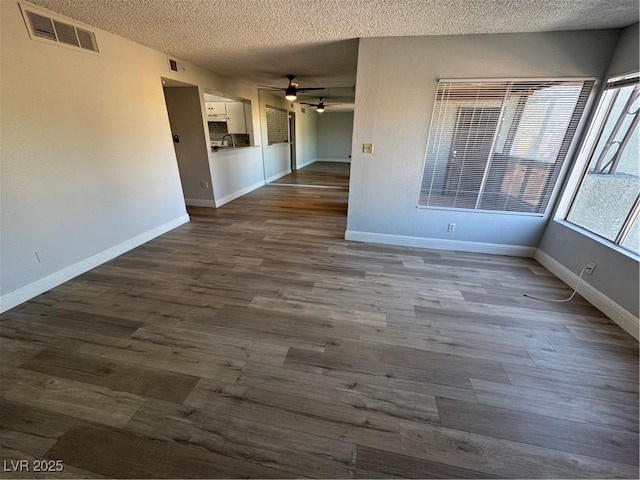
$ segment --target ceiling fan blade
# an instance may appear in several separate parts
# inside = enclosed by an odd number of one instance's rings
[[[297,88],[298,91],[303,92],[301,91],[319,90],[326,90],[326,88],[324,87],[300,87],[302,88]]]

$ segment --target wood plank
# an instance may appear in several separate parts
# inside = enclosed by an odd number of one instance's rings
[[[235,360],[181,348],[159,345],[132,339],[124,340],[115,338],[99,343],[87,343],[78,348],[79,353],[120,362],[133,363],[146,368],[152,368],[163,369],[171,372],[199,377],[215,378],[230,382],[235,381],[245,362],[240,360]]]
[[[359,324],[384,327],[386,326],[386,314],[382,313],[344,308],[336,305],[327,305],[275,298],[271,298],[258,295],[251,302],[252,307],[283,312],[285,313],[300,312],[304,315],[315,316],[324,315],[333,320],[342,321]]]
[[[289,313],[256,307],[249,308],[233,306],[225,306],[216,314],[211,323],[232,328],[247,330],[254,330],[258,333],[277,334],[284,338],[298,338],[308,343],[316,343],[320,339],[324,341],[334,336],[347,336],[351,338],[356,338],[364,332],[374,332],[377,327],[349,323],[331,319],[323,315],[319,316],[300,313]]]
[[[614,403],[620,403],[626,405],[639,406],[638,385],[632,382],[628,382],[600,375],[576,375],[555,370],[540,368],[521,367],[516,365],[503,365],[512,385],[572,395],[594,398]]]
[[[48,438],[29,433],[10,430],[0,429],[0,444],[3,448],[3,468],[6,469],[10,460],[14,460],[24,459],[24,457],[16,458],[5,456],[4,450],[4,446],[10,446],[10,449],[18,450],[22,454],[39,456],[44,454],[57,442],[57,438]]]
[[[472,470],[457,467],[433,461],[426,460],[381,450],[358,446],[356,463],[357,473],[356,478],[404,478],[427,479],[452,478],[496,478],[495,476]]]
[[[47,450],[51,447],[60,436],[65,433],[72,427],[79,423],[75,417],[9,401],[4,399],[0,399],[0,430],[18,432],[30,435],[39,439],[52,441]],[[42,454],[45,452],[31,451],[35,454]],[[24,447],[16,447],[26,450]]]
[[[198,382],[199,377],[164,371],[153,368],[146,368],[96,357],[58,350],[45,350],[22,365],[24,369],[94,385],[105,387],[111,390],[121,391],[143,396],[176,402],[183,402]]]
[[[535,366],[535,362],[531,358],[525,348],[495,344],[488,342],[476,342],[455,337],[439,336],[423,337],[417,336],[412,333],[398,334],[392,334],[388,332],[372,335],[365,334],[360,336],[360,341],[415,349],[439,353],[450,354],[477,359],[482,359],[506,363],[513,363],[522,365]]]
[[[450,399],[438,398],[437,405],[442,425],[450,428],[533,445],[634,465],[638,465],[638,451],[640,447],[637,434],[625,431],[540,415],[520,412],[504,408],[498,408]]]
[[[638,409],[633,406],[618,404],[591,398],[529,388],[471,379],[479,403],[491,406],[548,416],[559,419],[564,419],[596,425],[612,427],[638,433]]]
[[[60,459],[67,465],[71,465],[112,478],[183,478],[187,472],[190,478],[221,478],[244,477],[273,478],[291,478],[285,472],[263,466],[257,466],[249,462],[236,460],[213,452],[190,446],[188,441],[181,443],[174,440],[168,441],[153,439],[117,429],[88,424],[75,427],[62,437],[46,455],[50,458]]]
[[[12,366],[17,367],[40,352],[44,347],[25,341],[12,339],[2,336],[4,328],[0,326],[0,352],[2,352],[2,360],[5,366]]]
[[[628,381],[633,383],[638,377],[639,367],[637,359],[632,357],[627,359],[610,360],[587,358],[580,356],[562,354],[555,352],[536,350],[530,350],[529,353],[536,365],[539,367],[559,370],[576,374],[590,374],[597,371],[599,374]]]
[[[261,422],[248,421],[241,418],[223,414],[211,415],[197,409],[154,400],[150,400],[139,410],[126,427],[128,431],[144,436],[169,442],[177,442],[227,457],[243,463],[247,462],[257,467],[274,468],[295,477],[316,477],[347,478],[353,476],[355,454],[353,445],[339,441],[335,441],[309,433],[297,431]]]
[[[293,392],[297,395],[306,399],[347,406],[363,412],[379,413],[391,417],[439,424],[439,419],[434,396],[406,390],[400,390],[368,383],[366,376],[356,381],[352,379],[335,377],[284,368],[277,368],[261,365],[247,365],[243,370],[237,382],[238,385],[285,394]],[[186,403],[192,402],[197,393],[190,396]],[[202,388],[203,382],[198,387]]]
[[[228,415],[256,422],[263,422],[273,426],[278,426],[299,432],[312,432],[317,435],[332,439],[400,452],[400,438],[398,432],[398,420],[377,414],[322,402],[305,399],[292,394],[284,395],[273,392],[234,385],[221,388],[201,409],[208,414],[217,415]]]
[[[442,373],[436,370],[425,370],[382,363],[348,356],[343,354],[337,355],[333,353],[312,352],[291,348],[283,366],[307,372],[320,373],[327,376],[348,380],[350,385],[361,383],[377,385],[397,390],[469,400],[476,400],[468,377],[446,373]]]
[[[162,345],[187,349],[204,353],[208,353],[231,359],[276,365],[282,365],[288,351],[288,346],[279,345],[222,335],[218,332],[214,333],[203,331],[191,323],[183,322],[175,327],[154,324],[146,326],[136,331],[130,338]]]
[[[471,325],[467,323],[435,320],[432,316],[429,320],[398,316],[389,316],[387,320],[388,326],[385,332],[391,335],[404,335],[431,340],[441,340],[441,337],[452,337],[461,342],[477,342],[476,345],[483,345],[486,349],[495,348],[495,344],[526,348],[538,349],[554,351],[554,347],[545,335],[528,329],[510,329],[480,325]]]
[[[452,354],[426,351],[416,349],[376,343],[362,342],[344,339],[334,339],[329,342],[326,349],[327,354],[344,355],[387,364],[425,370],[431,370],[471,378],[485,379],[500,382],[508,382],[506,375],[499,362],[475,358],[470,358]]]
[[[574,478],[578,479],[591,478],[601,479],[606,478],[635,478],[638,474],[638,467],[571,453],[496,438],[433,425],[410,424],[402,422],[401,427],[403,454],[427,460],[434,461],[462,468],[479,471],[498,477],[521,478]]]
[[[6,393],[5,398],[11,401],[87,420],[114,426],[123,426],[144,401],[142,397],[125,392],[115,391],[106,388],[24,370],[17,370],[17,383]]]

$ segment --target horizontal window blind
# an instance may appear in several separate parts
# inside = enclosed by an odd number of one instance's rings
[[[570,80],[474,81],[440,81],[438,85],[429,138],[418,206],[454,208],[541,214],[546,208],[593,84],[592,80]]]

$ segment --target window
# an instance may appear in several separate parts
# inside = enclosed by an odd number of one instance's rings
[[[639,163],[640,133],[638,128],[640,104],[640,86],[637,74],[629,78],[613,79],[609,81],[601,100],[587,139],[589,151],[588,164],[566,220],[639,255],[640,248],[640,228],[638,218],[640,214],[640,167]]]
[[[268,145],[280,143],[285,143],[289,141],[289,122],[288,118],[289,114],[288,111],[283,109],[267,106],[266,109]]]
[[[439,81],[437,90],[418,205],[426,207],[468,209],[543,215],[546,208],[593,84],[592,80],[572,80],[470,81],[465,80]]]

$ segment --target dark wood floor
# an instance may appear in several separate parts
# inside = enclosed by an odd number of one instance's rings
[[[2,461],[6,470],[12,460],[61,459],[65,471],[48,477],[185,478],[247,477],[384,478],[638,478],[638,343],[581,298],[562,305],[523,298],[523,292],[559,298],[570,290],[532,259],[371,245],[343,241],[347,195],[346,190],[266,186],[219,209],[191,208],[192,222],[0,316]],[[37,477],[33,472],[4,472],[4,478]]]
[[[330,187],[347,189],[349,185],[350,164],[348,163],[317,161],[299,170],[296,170],[287,175],[276,180],[270,185],[303,185],[315,187]]]

